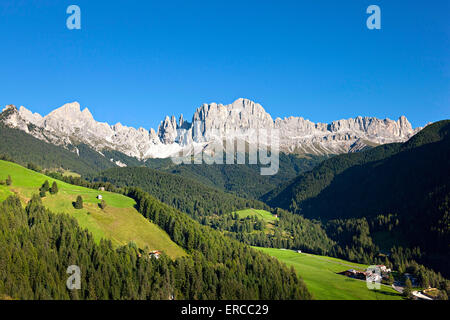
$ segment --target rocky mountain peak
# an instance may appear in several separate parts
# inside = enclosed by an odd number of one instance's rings
[[[48,114],[48,116],[57,115],[65,113],[72,115],[73,114],[77,114],[81,112],[81,108],[79,103],[77,102],[73,102],[71,103],[67,103],[60,107],[54,110]]]
[[[167,115],[164,120],[165,121],[162,121],[158,129],[158,136],[161,140],[163,143],[168,144],[174,143],[175,140],[177,135],[177,125],[175,117],[173,115],[170,119]]]
[[[7,105],[6,107],[2,109],[2,113],[0,115],[0,121],[6,125],[13,128],[17,128],[24,131],[28,133],[29,132],[28,128],[27,121],[25,120],[21,117],[19,112],[15,105]]]
[[[85,108],[82,112],[79,102],[73,102],[65,104],[59,108],[56,109],[50,113],[45,117],[46,120],[51,119],[63,119],[69,121],[90,121],[94,120],[92,115],[88,108]]]
[[[55,144],[64,145],[76,144],[81,142],[89,145],[100,152],[106,148],[116,150],[141,159],[152,157],[170,157],[175,153],[194,144],[207,148],[211,141],[233,138],[232,132],[249,129],[278,129],[280,133],[280,150],[289,153],[320,154],[334,154],[361,151],[372,145],[405,141],[421,129],[413,129],[406,117],[402,116],[397,120],[383,119],[359,116],[355,118],[337,120],[330,123],[315,123],[301,117],[272,118],[261,105],[248,99],[240,98],[227,105],[214,103],[203,104],[195,110],[191,123],[185,120],[182,114],[177,121],[175,116],[166,116],[159,126],[157,131],[124,126],[120,122],[114,125],[95,121],[89,109],[82,110],[78,102],[67,103],[44,117],[23,107],[18,110],[12,105],[3,109],[0,120],[10,126],[18,128],[38,138]],[[36,128],[28,124],[33,124]]]
[[[41,125],[43,118],[42,116],[37,113],[34,113],[27,109],[23,106],[21,106],[19,110],[19,113],[22,118],[27,121],[33,124],[37,125]]]
[[[12,105],[7,105],[2,109],[2,113],[6,111],[11,110],[12,112],[17,111],[17,110],[16,106],[11,104]]]

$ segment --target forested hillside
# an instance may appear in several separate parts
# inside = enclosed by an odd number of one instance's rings
[[[110,169],[91,179],[95,186],[102,183],[110,184],[120,187],[139,187],[164,203],[185,213],[202,224],[217,230],[224,231],[230,237],[250,245],[283,248],[301,249],[316,253],[325,254],[329,253],[334,242],[328,238],[324,229],[320,223],[316,223],[302,217],[280,209],[273,209],[258,200],[244,199],[204,185],[193,180],[147,168],[139,168],[116,168]],[[265,209],[280,217],[273,229],[265,228],[258,219],[238,219],[233,211],[247,208]]]
[[[78,145],[79,155],[75,152],[70,151],[58,146],[44,142],[18,129],[14,129],[7,127],[0,123],[0,154],[5,155],[22,165],[27,166],[28,162],[43,168],[53,169],[58,168],[68,169],[81,174],[92,173],[116,166],[111,161],[88,147],[84,145]]]
[[[115,250],[109,241],[102,240],[99,245],[95,243],[91,234],[79,228],[75,220],[64,214],[55,215],[43,207],[39,196],[34,196],[24,210],[18,198],[12,196],[0,204],[0,230],[3,235],[0,239],[0,264],[0,295],[17,299],[219,299],[309,299],[310,295],[302,281],[298,278],[293,270],[289,270],[277,261],[237,242],[226,238],[213,231],[205,230],[186,216],[162,204],[144,193],[134,191],[129,195],[134,195],[140,205],[140,209],[145,215],[170,233],[176,242],[184,247],[190,254],[174,261],[163,255],[160,259],[149,258],[147,252],[139,250],[133,243]],[[69,265],[78,265],[81,269],[81,290],[68,291],[66,287],[67,274],[66,270]]]
[[[324,162],[316,168],[299,176],[284,189],[275,191],[264,197],[270,205],[288,208],[309,218],[321,219],[326,225],[328,235],[343,246],[356,249],[352,254],[355,260],[359,246],[363,248],[365,253],[376,252],[375,244],[387,250],[393,246],[418,247],[423,251],[416,259],[449,275],[448,267],[450,252],[450,165],[450,121],[446,120],[430,125],[404,144],[394,144],[381,146],[361,153],[338,156]]]
[[[293,210],[295,212],[300,212],[303,208],[301,204],[305,200],[316,197],[318,195],[333,182],[336,177],[353,166],[352,171],[359,166],[371,163],[376,166],[375,162],[388,158],[400,152],[414,149],[423,145],[448,139],[450,120],[444,120],[428,126],[405,143],[386,144],[363,152],[340,155],[324,161],[312,170],[304,173],[294,179],[279,186],[262,197],[262,200],[268,203],[269,205]],[[362,182],[354,180],[353,185],[357,186]],[[409,165],[408,161],[404,164]],[[441,148],[445,148],[444,144]],[[414,157],[414,153],[410,157]]]
[[[352,166],[356,166],[386,158],[400,150],[401,143],[390,144],[382,145],[364,152],[346,154],[333,157],[324,161],[312,170],[301,174],[294,179],[284,182],[260,198],[271,206],[289,209],[295,212],[299,212],[298,205],[302,201],[316,196],[333,181],[334,177]]]
[[[260,172],[261,165],[254,165],[244,164],[234,165],[216,164],[212,165],[204,164],[188,165],[184,164],[178,165],[174,165],[170,159],[147,159],[146,166],[195,180],[207,186],[209,186],[235,194],[240,197],[256,199],[272,189],[282,182],[292,179],[299,174],[312,169],[319,163],[329,157],[323,156],[319,156],[299,157],[294,154],[288,154],[280,153],[279,162],[279,169],[277,174],[269,176],[262,176]]]
[[[93,182],[107,182],[120,187],[139,187],[163,202],[188,214],[194,218],[198,218],[215,214],[222,214],[245,208],[268,208],[268,206],[258,200],[244,199],[214,188],[203,185],[194,180],[148,168],[142,167],[136,167],[134,168],[111,168],[95,176],[90,176],[89,180]]]

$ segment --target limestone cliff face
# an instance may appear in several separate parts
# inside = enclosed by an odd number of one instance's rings
[[[413,129],[404,115],[396,121],[388,119],[383,120],[371,117],[361,117],[334,121],[330,124],[322,123],[314,123],[301,117],[278,118],[273,120],[260,104],[247,99],[239,99],[228,106],[214,103],[201,105],[195,112],[190,123],[181,116],[177,122],[175,117],[166,116],[159,126],[158,130],[127,127],[119,123],[113,125],[97,122],[87,108],[81,110],[79,103],[75,102],[66,104],[43,117],[22,107],[7,106],[1,114],[0,120],[7,125],[24,131],[40,139],[54,144],[66,146],[84,143],[100,152],[104,149],[116,150],[141,159],[170,157],[184,148],[195,146],[206,149],[211,142],[235,138],[234,134],[250,129],[278,129],[280,133],[280,147],[282,151],[289,153],[324,154],[334,154],[361,151],[371,145],[405,141],[421,129]]]
[[[352,145],[358,142],[360,145],[365,143],[371,145],[406,141],[419,130],[413,130],[410,124],[403,115],[396,121],[388,119],[383,120],[371,117],[360,117],[342,120],[334,121],[330,124],[320,123],[314,123],[299,117],[293,117],[275,120],[275,125],[280,131],[283,138],[281,144],[283,149],[289,152],[302,152],[315,154],[344,153],[352,151]]]

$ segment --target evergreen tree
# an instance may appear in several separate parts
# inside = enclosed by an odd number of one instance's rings
[[[77,196],[76,201],[74,205],[75,208],[78,209],[82,209],[83,207],[83,200],[81,196],[79,196],[81,195]]]
[[[42,198],[46,196],[46,193],[42,188],[39,193],[39,196]]]
[[[393,273],[389,273],[389,275],[388,284],[391,285],[394,283],[394,278],[392,274]]]
[[[440,290],[440,291],[437,297],[437,300],[448,300],[448,296],[446,292],[447,291]]]
[[[409,299],[413,298],[412,297],[412,283],[410,279],[408,277],[405,282],[405,286],[403,292],[403,296]]]
[[[106,208],[106,202],[104,200],[100,200],[102,201],[99,203],[99,206],[102,210]]]
[[[12,184],[12,180],[10,175],[9,174],[6,180],[6,185],[10,186]]]
[[[42,186],[41,189],[41,190],[45,192],[49,191],[49,183],[47,179]]]
[[[50,187],[50,192],[51,194],[55,194],[58,193],[58,187],[56,182],[54,181],[52,184],[51,189]]]

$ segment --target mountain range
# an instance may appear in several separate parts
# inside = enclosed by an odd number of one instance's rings
[[[82,109],[78,102],[68,103],[44,116],[33,112],[22,106],[18,109],[12,105],[5,106],[0,115],[0,121],[9,127],[19,129],[39,139],[79,153],[77,145],[84,144],[102,154],[104,150],[117,151],[140,160],[155,158],[167,158],[175,155],[181,151],[194,146],[199,150],[208,149],[213,141],[222,142],[236,137],[228,133],[256,129],[278,129],[280,133],[280,151],[289,154],[301,154],[320,155],[339,154],[360,151],[377,145],[395,142],[405,142],[422,128],[413,128],[404,115],[397,120],[381,119],[370,117],[360,117],[334,121],[330,123],[314,123],[301,117],[273,118],[261,105],[250,100],[241,98],[228,105],[212,103],[203,105],[196,109],[190,122],[184,119],[182,114],[177,121],[175,116],[166,116],[156,131],[152,129],[136,128],[125,126],[119,123],[113,125],[95,120],[88,108]],[[119,166],[127,165],[118,159],[109,159]]]

